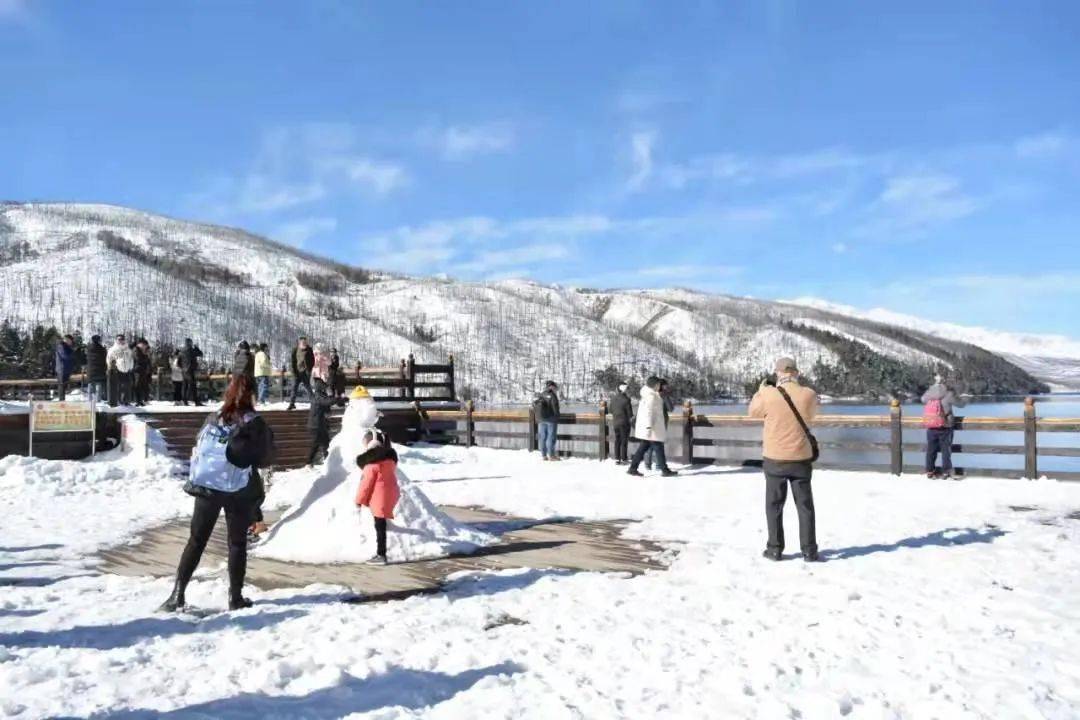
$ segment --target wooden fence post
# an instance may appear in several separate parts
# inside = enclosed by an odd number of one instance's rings
[[[890,403],[890,470],[893,475],[900,476],[903,471],[903,448],[902,411],[899,399],[893,398]]]
[[[415,385],[416,381],[415,364],[415,359],[413,353],[409,353],[407,361],[407,374],[408,386],[407,391],[409,399],[416,399],[416,389]]]
[[[162,398],[163,372],[163,368],[157,367],[156,385],[155,400],[160,402]]]
[[[406,398],[407,389],[406,386],[408,382],[408,374],[406,361],[403,357],[400,362],[399,373],[402,383],[399,389],[399,398]]]
[[[687,465],[692,465],[694,461],[694,453],[693,449],[694,437],[694,413],[692,401],[687,400],[684,404],[682,440],[683,462]]]
[[[531,405],[528,412],[528,452],[535,452],[538,448],[538,442],[537,435],[538,431],[536,414],[534,409]]]
[[[466,447],[473,447],[475,444],[475,426],[473,418],[474,407],[474,403],[471,399],[466,402]]]
[[[283,365],[280,370],[279,376],[280,384],[280,401],[285,403],[286,397],[286,369]]]
[[[446,375],[446,380],[448,387],[448,395],[450,400],[456,399],[454,356],[451,352],[448,356],[448,369]]]
[[[606,400],[601,400],[599,407],[598,440],[598,459],[601,461],[608,459],[609,455],[607,414],[608,412],[608,404]]]
[[[1038,475],[1037,452],[1037,421],[1035,405],[1035,398],[1027,397],[1024,404],[1024,469],[1025,477],[1029,479],[1036,479]]]

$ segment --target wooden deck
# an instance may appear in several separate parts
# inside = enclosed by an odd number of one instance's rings
[[[369,602],[400,599],[414,594],[440,592],[448,575],[463,571],[492,571],[520,568],[636,573],[666,567],[656,557],[662,548],[652,543],[626,539],[620,535],[627,522],[539,521],[512,517],[476,508],[442,507],[454,518],[500,536],[501,542],[469,555],[376,566],[349,564],[303,564],[249,557],[247,582],[262,589],[302,587],[317,583],[349,586],[357,595],[357,601]],[[188,537],[187,519],[144,532],[138,544],[117,547],[102,553],[102,572],[133,576],[171,576]],[[220,519],[204,556],[200,568],[219,568],[215,572],[223,573],[226,556],[224,519]],[[267,521],[277,520],[275,514],[267,514]]]

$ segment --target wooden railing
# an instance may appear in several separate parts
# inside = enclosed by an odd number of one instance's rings
[[[884,436],[876,440],[820,440],[821,449],[829,456],[815,466],[824,469],[855,470],[900,474],[925,472],[922,465],[904,465],[904,453],[925,453],[926,442],[904,442],[904,431],[922,431],[922,417],[904,417],[900,403],[894,401],[884,415],[854,415],[822,414],[813,422],[813,429],[848,428],[878,431]],[[1013,445],[953,443],[953,454],[974,456],[999,455],[1023,456],[1023,469],[1014,470],[966,465],[955,467],[956,474],[1015,478],[1039,476],[1039,457],[1080,458],[1080,447],[1040,446],[1039,437],[1047,433],[1080,433],[1080,418],[1038,418],[1034,400],[1026,399],[1022,418],[956,417],[956,432],[1002,431],[1023,433],[1023,443]],[[673,458],[686,464],[761,465],[761,440],[731,437],[727,430],[760,428],[762,421],[748,416],[697,414],[688,401],[679,413],[671,414],[667,444]],[[461,411],[419,410],[422,424],[429,429],[427,440],[460,442],[467,446],[484,445],[486,439],[498,440],[500,445],[537,449],[537,420],[532,410],[480,410],[469,400]],[[558,440],[563,442],[561,455],[608,459],[613,438],[606,403],[601,403],[596,413],[563,413],[558,424],[594,426],[596,430],[585,433],[559,433]],[[716,457],[699,455],[694,449],[707,447],[744,452],[738,457]],[[853,453],[881,455],[881,462],[846,462],[842,455]],[[1080,471],[1051,471],[1050,476],[1063,480],[1080,480]],[[477,428],[477,424],[522,425],[521,430]]]
[[[389,394],[372,393],[376,402],[418,401],[425,402],[456,400],[454,356],[450,355],[446,364],[420,364],[415,362],[415,357],[411,354],[397,366],[381,367],[364,367],[358,362],[345,377],[347,389],[360,384],[370,389],[391,389]],[[56,378],[14,379],[0,380],[0,399],[44,398],[50,396],[58,386]],[[233,373],[200,373],[196,379],[199,397],[203,399],[219,399]],[[271,396],[284,401],[289,398],[294,375],[283,366],[271,378]],[[155,400],[167,400],[172,396],[171,374],[163,368],[156,368],[151,390]],[[81,373],[70,376],[69,388],[85,385],[85,375]],[[427,379],[434,374],[442,378],[435,380]],[[433,394],[428,390],[441,390]]]

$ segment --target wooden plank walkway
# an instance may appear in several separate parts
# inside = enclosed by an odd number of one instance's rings
[[[654,543],[623,538],[621,532],[629,522],[540,521],[513,517],[478,508],[441,507],[455,519],[500,536],[501,542],[472,554],[378,566],[355,564],[312,564],[285,562],[249,556],[247,582],[262,589],[302,587],[317,583],[349,586],[362,602],[370,602],[400,599],[414,594],[440,592],[448,575],[463,571],[495,571],[515,568],[560,569],[638,574],[646,570],[666,567],[656,556],[663,549]],[[101,572],[132,576],[171,576],[188,537],[188,520],[174,521],[144,533],[137,544],[121,546],[102,552]],[[220,518],[199,568],[219,568],[214,572],[223,574],[226,560],[225,522]],[[278,514],[267,513],[268,522],[276,521]]]

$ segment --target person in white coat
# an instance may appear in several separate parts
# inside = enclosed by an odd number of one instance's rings
[[[118,404],[125,405],[131,402],[132,378],[134,367],[134,354],[124,335],[120,334],[116,338],[116,342],[109,350],[106,357],[106,362],[108,370],[109,396],[109,405],[115,408]]]
[[[639,442],[627,474],[634,476],[642,476],[638,469],[646,453],[651,449],[657,466],[661,471],[662,477],[670,477],[678,474],[667,466],[665,444],[667,436],[667,429],[664,417],[664,401],[658,390],[662,380],[650,375],[640,393],[641,400],[636,417],[634,436]]]

